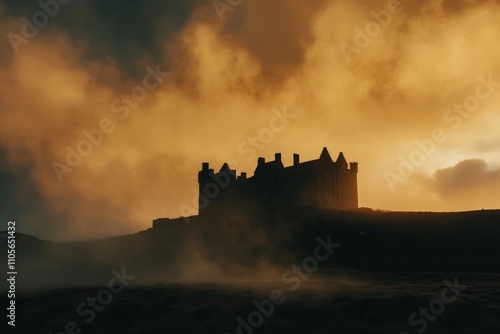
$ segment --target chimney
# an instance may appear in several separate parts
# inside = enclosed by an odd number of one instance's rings
[[[247,178],[247,173],[246,172],[242,172],[240,178],[244,180],[248,179]]]
[[[208,171],[209,169],[209,163],[205,162],[203,163],[202,164],[202,170],[204,171]]]
[[[261,157],[259,157],[258,160],[258,166],[264,165],[265,163],[265,158]]]
[[[294,154],[293,157],[293,165],[296,166],[300,164],[300,158],[299,154]]]
[[[281,153],[275,153],[275,161],[277,162],[281,162]]]

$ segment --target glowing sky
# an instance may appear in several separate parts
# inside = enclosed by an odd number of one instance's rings
[[[197,174],[204,160],[218,170],[226,160],[252,175],[258,155],[270,160],[281,151],[285,165],[292,164],[292,153],[300,153],[302,161],[316,159],[325,145],[335,158],[341,150],[349,161],[359,161],[359,206],[391,210],[457,211],[499,207],[500,191],[500,10],[499,1],[476,0],[382,1],[302,1],[282,0],[222,1],[215,10],[212,1],[184,1],[174,4],[159,0],[108,2],[74,0],[59,6],[58,10],[36,34],[26,29],[23,38],[23,16],[31,21],[41,9],[38,4],[22,5],[10,0],[0,4],[0,169],[2,221],[16,219],[23,232],[50,239],[65,240],[133,232],[150,227],[152,218],[181,216],[179,205],[196,202]],[[67,147],[74,149],[100,126],[104,131],[92,147],[79,146],[90,154],[69,166],[66,160]],[[54,171],[54,162],[68,167],[59,178]]]

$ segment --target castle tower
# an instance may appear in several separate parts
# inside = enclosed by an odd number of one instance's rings
[[[338,157],[336,163],[339,169],[343,170],[347,170],[348,166],[348,164],[343,154],[343,152],[340,152]]]
[[[333,161],[326,147],[324,147],[320,156],[319,160],[322,161],[326,161],[333,162]]]
[[[207,196],[210,192],[210,183],[212,182],[212,178],[214,174],[214,170],[209,168],[209,163],[203,161],[202,166],[202,170],[198,173],[199,193],[199,202],[198,213],[200,216],[204,213],[206,213],[209,208],[210,202]]]
[[[336,170],[337,192],[338,208],[340,209],[347,210],[358,209],[357,183],[357,163],[348,164],[343,153],[344,152],[340,152],[336,162]]]

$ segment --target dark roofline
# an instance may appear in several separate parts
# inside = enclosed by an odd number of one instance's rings
[[[293,164],[284,168],[285,169],[289,169],[294,167],[298,167],[308,165],[312,165],[314,163],[318,163],[319,161],[319,159],[314,159],[316,160],[311,160],[299,163],[298,165],[293,165]]]

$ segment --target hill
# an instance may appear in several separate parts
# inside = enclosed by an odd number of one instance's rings
[[[164,226],[134,234],[92,241],[64,243],[44,241],[25,235],[17,234],[18,284],[20,288],[73,286],[105,284],[109,279],[111,270],[124,268],[138,277],[134,283],[181,282],[212,282],[263,279],[311,255],[318,243],[317,238],[327,239],[330,235],[332,241],[341,245],[329,260],[321,264],[324,271],[352,270],[389,272],[420,271],[499,272],[500,252],[500,211],[481,211],[454,213],[371,212],[318,211],[313,212],[296,210],[285,216],[263,219],[247,216],[201,219],[194,217],[189,225],[183,219],[173,220]],[[0,247],[5,248],[6,244],[2,243]]]

